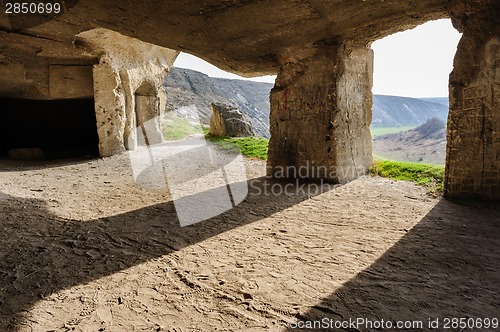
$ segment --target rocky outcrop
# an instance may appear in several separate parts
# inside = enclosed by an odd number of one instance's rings
[[[211,107],[212,109],[212,113],[210,121],[210,134],[222,137],[240,137],[253,136],[255,135],[252,129],[249,119],[237,108],[231,105],[216,103],[212,103]]]
[[[203,124],[209,125],[211,114],[211,103],[228,103],[237,106],[250,120],[255,134],[262,137],[269,138],[269,113],[270,109],[269,94],[274,84],[242,80],[238,80],[210,77],[202,73],[192,70],[174,67],[169,72],[165,79],[165,87],[167,94],[167,108],[181,117],[186,118],[192,121],[199,121]]]

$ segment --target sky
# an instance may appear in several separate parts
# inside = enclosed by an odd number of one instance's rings
[[[397,33],[374,42],[372,46],[374,53],[374,74],[373,93],[380,94],[413,97],[448,97],[448,76],[452,69],[453,59],[459,39],[461,35],[453,28],[449,19],[443,19],[428,22],[414,29]],[[204,73],[212,77],[217,77],[249,80],[274,83],[275,76],[266,76],[251,78],[244,78],[234,74],[223,71],[207,62],[187,53],[180,53],[173,66],[196,70]]]

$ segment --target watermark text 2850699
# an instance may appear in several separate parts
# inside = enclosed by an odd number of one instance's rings
[[[62,8],[60,3],[56,2],[5,2],[5,14],[57,14],[61,13]]]

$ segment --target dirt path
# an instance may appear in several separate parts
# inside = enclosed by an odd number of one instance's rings
[[[264,162],[245,160],[250,181],[250,193],[243,203],[219,216],[188,227],[180,227],[169,193],[163,190],[142,188],[135,183],[127,158],[123,155],[105,159],[23,164],[2,160],[0,167],[0,331],[286,331],[295,320],[330,318],[336,320],[361,318],[401,320],[453,317],[500,317],[500,208],[493,206],[466,206],[431,197],[424,190],[409,183],[365,177],[310,198],[303,193],[265,196]]]

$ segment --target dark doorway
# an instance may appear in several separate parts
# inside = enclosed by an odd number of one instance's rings
[[[53,159],[99,155],[98,146],[99,141],[97,131],[96,119],[93,99],[49,100],[29,100],[5,98],[0,98],[0,154],[4,157],[9,156],[14,157],[20,151],[25,150],[29,153],[20,159],[30,159],[30,149],[43,152],[43,158]]]

